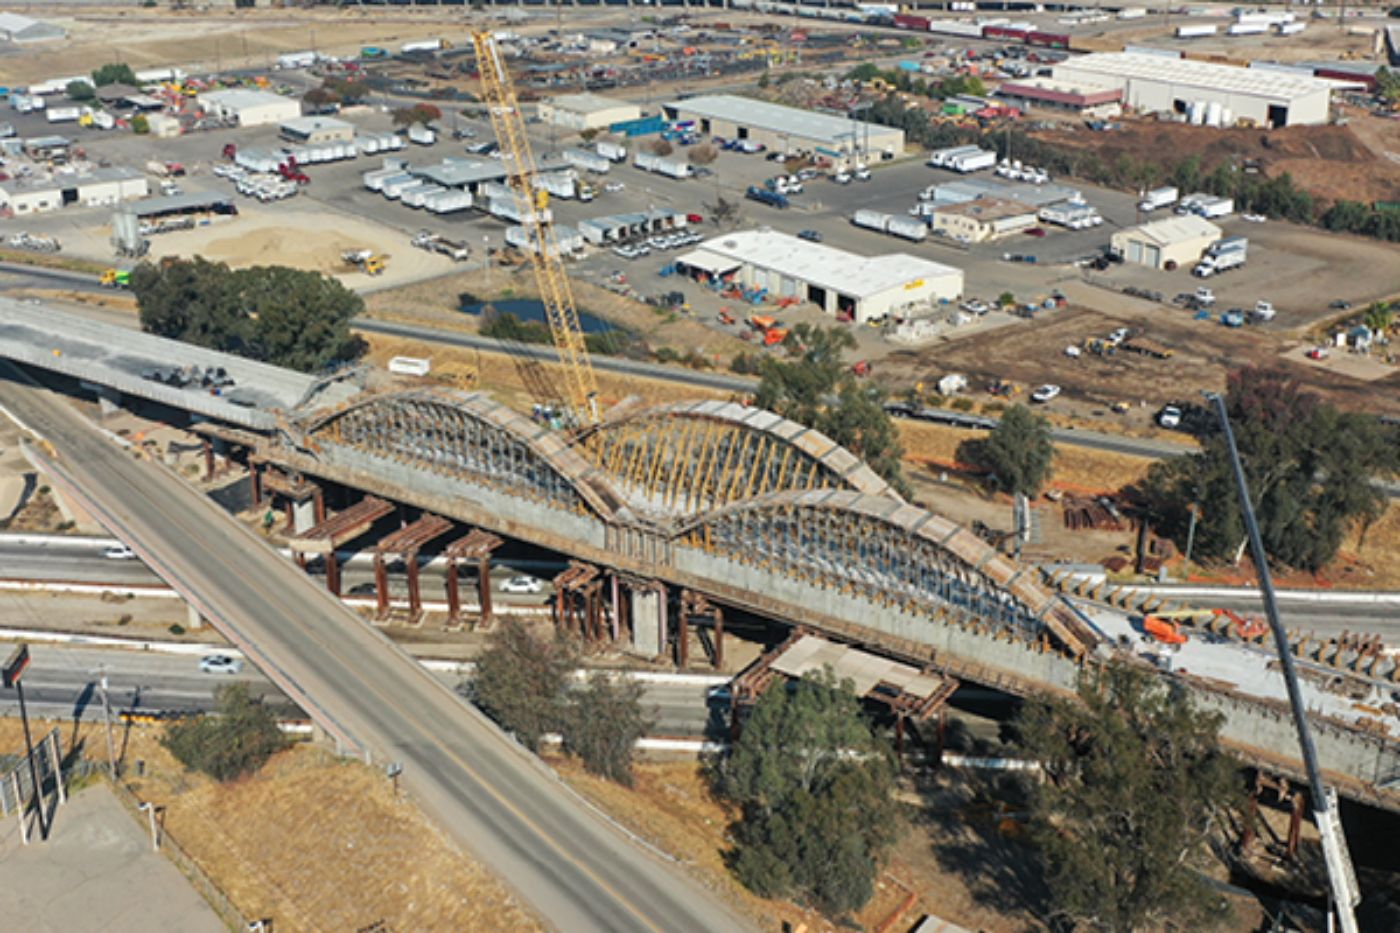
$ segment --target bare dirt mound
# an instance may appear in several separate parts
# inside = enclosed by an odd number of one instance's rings
[[[1281,130],[1210,128],[1168,123],[1128,122],[1121,130],[1109,133],[1053,133],[1043,137],[1047,142],[1092,151],[1107,163],[1125,157],[1138,161],[1160,162],[1164,153],[1171,153],[1174,161],[1198,155],[1206,172],[1223,163],[1257,163],[1261,172],[1272,177],[1288,172],[1303,188],[1324,199],[1343,198],[1365,202],[1400,198],[1400,165],[1378,154],[1347,125],[1289,127]]]

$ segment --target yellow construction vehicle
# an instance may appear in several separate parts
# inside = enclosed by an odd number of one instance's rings
[[[513,191],[522,227],[534,248],[528,252],[548,324],[568,382],[568,402],[582,425],[596,423],[600,418],[597,382],[586,347],[576,305],[555,234],[546,191],[535,188],[536,167],[516,93],[502,54],[491,31],[474,31],[471,35],[482,86],[482,93],[497,139],[509,186]]]
[[[378,255],[369,249],[355,249],[342,252],[342,259],[346,265],[371,276],[381,275],[385,270],[388,257]]]
[[[121,270],[114,268],[108,268],[101,274],[100,283],[103,287],[125,289],[130,287],[130,272],[126,270]]]

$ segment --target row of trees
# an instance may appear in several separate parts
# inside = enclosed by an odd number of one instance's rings
[[[867,82],[879,79],[897,91],[938,99],[945,99],[964,94],[983,97],[987,92],[985,85],[981,78],[974,75],[949,75],[934,81],[927,80],[915,73],[900,69],[883,70],[873,63],[867,62],[856,66],[847,73],[847,79]]]
[[[327,77],[320,86],[308,90],[303,96],[304,101],[316,108],[338,105],[349,106],[359,104],[369,98],[371,92],[367,83],[362,80],[353,80],[342,77]]]
[[[364,351],[364,342],[349,331],[350,321],[364,310],[362,299],[330,276],[279,266],[261,266],[238,270],[197,257],[191,260],[171,259],[137,265],[129,280],[138,304],[143,331],[305,372],[318,372],[336,362],[358,358]]]
[[[933,123],[923,109],[907,107],[897,96],[891,94],[873,104],[868,113],[872,121],[904,129],[909,139],[931,149],[964,144],[977,144],[1043,167],[1054,174],[1067,175],[1110,187],[1138,190],[1172,182],[1179,187],[1234,198],[1237,210],[1400,242],[1400,211],[1381,205],[1368,205],[1345,201],[1324,204],[1299,187],[1287,173],[1271,178],[1242,170],[1226,161],[1207,168],[1196,155],[1173,163],[1164,158],[1138,159],[1124,153],[1109,160],[1092,151],[1057,146],[1012,127],[988,131],[972,127]]]
[[[1387,499],[1374,480],[1400,473],[1400,430],[1369,415],[1338,411],[1284,372],[1248,368],[1229,375],[1227,405],[1266,550],[1275,562],[1315,572],[1331,561],[1347,534],[1359,524],[1363,530],[1383,514]],[[1238,560],[1247,540],[1224,437],[1218,434],[1206,438],[1201,453],[1157,462],[1150,470],[1141,491],[1154,526],[1184,546],[1195,511],[1194,556],[1219,560]]]
[[[77,80],[69,82],[65,88],[65,92],[70,99],[76,101],[89,101],[94,99],[96,95],[95,88],[116,84],[124,84],[130,86],[136,86],[138,82],[131,67],[124,63],[109,63],[98,68],[91,72],[92,82]]]

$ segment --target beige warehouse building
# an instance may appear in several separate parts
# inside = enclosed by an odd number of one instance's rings
[[[844,163],[852,160],[873,161],[902,154],[905,139],[903,130],[829,114],[815,112],[733,95],[708,95],[676,101],[663,106],[667,119],[693,120],[700,135],[752,141],[786,154],[801,150],[812,152]]]
[[[1017,201],[997,198],[978,198],[937,209],[932,216],[932,227],[934,232],[962,242],[983,242],[1022,232],[1037,225],[1036,208]]]
[[[199,94],[198,101],[205,110],[224,120],[231,121],[242,127],[278,124],[301,117],[301,107],[298,100],[269,92],[238,88],[226,90],[217,90]]]
[[[69,204],[89,207],[110,206],[124,201],[146,197],[149,192],[148,179],[142,173],[124,167],[98,168],[89,174],[74,176],[61,176],[49,181],[34,182],[11,180],[0,183],[0,210],[16,216],[57,210]]]
[[[605,130],[612,124],[639,119],[641,115],[639,106],[631,102],[588,93],[555,96],[538,104],[538,114],[542,122],[577,131],[592,129]]]
[[[279,135],[284,139],[297,144],[314,145],[353,141],[355,133],[354,125],[343,120],[318,116],[300,117],[282,122],[279,127]]]
[[[791,297],[813,303],[828,313],[862,323],[895,315],[909,307],[957,300],[963,293],[963,272],[959,269],[903,253],[870,257],[862,256],[769,230],[733,232],[701,243],[694,251],[678,257],[676,264],[696,276],[731,278],[749,288],[763,288],[774,298]]]
[[[1206,248],[1221,238],[1221,228],[1203,218],[1193,215],[1182,215],[1118,231],[1111,236],[1111,247],[1114,253],[1122,257],[1124,261],[1168,270],[1193,264],[1199,259]]]

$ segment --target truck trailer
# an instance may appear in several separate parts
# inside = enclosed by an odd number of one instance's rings
[[[1173,186],[1165,186],[1145,192],[1138,206],[1143,212],[1150,212],[1173,204],[1179,199],[1179,189]]]
[[[964,153],[953,157],[945,162],[945,167],[959,173],[966,174],[994,167],[997,163],[997,157],[995,151],[977,149],[972,152]]]

